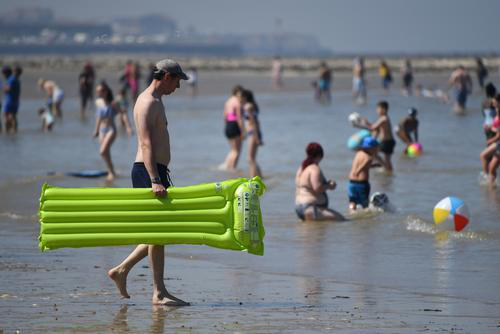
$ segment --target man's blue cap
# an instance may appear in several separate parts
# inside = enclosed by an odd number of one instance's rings
[[[417,114],[417,109],[415,108],[409,108],[408,110],[408,114],[411,116],[415,117]]]
[[[374,137],[370,136],[366,136],[362,141],[360,145],[360,148],[364,149],[368,149],[378,147],[379,145],[379,143]]]

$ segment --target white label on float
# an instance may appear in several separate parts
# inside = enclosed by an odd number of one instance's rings
[[[237,197],[236,195],[237,201],[237,212],[240,214],[244,213],[243,212],[243,204],[242,195],[241,191],[237,191]]]
[[[242,195],[243,199],[243,229],[245,232],[249,232],[250,228],[250,193],[245,191]]]

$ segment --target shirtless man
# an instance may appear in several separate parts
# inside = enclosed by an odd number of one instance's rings
[[[418,142],[418,128],[419,122],[417,118],[416,119],[417,111],[415,108],[410,108],[408,111],[408,116],[402,119],[397,129],[396,133],[401,140],[406,144],[405,153],[406,154],[408,146],[412,144]]]
[[[457,69],[453,71],[449,79],[449,85],[453,87],[455,96],[454,112],[463,112],[465,109],[468,95],[472,92],[472,80],[470,76],[466,70],[461,64]]]
[[[396,144],[392,132],[392,127],[390,119],[388,115],[389,106],[388,102],[384,101],[380,101],[377,105],[376,111],[379,116],[375,123],[371,124],[367,119],[362,119],[361,123],[355,126],[366,129],[372,131],[373,135],[380,141],[380,150],[384,155],[384,166],[388,172],[392,172],[393,169],[391,161],[391,157],[394,151],[394,148]]]
[[[375,166],[373,162],[376,160],[383,165],[384,163],[377,154],[379,146],[378,142],[374,137],[369,136],[364,138],[354,157],[351,170],[349,176],[348,194],[349,200],[349,208],[351,212],[355,211],[360,206],[364,208],[368,207],[369,203],[370,188],[369,177],[369,169]]]
[[[152,188],[153,193],[158,197],[166,197],[167,189],[171,184],[168,167],[170,160],[170,140],[167,128],[168,124],[163,103],[161,99],[162,95],[169,95],[180,87],[180,81],[188,79],[178,63],[169,59],[163,59],[156,64],[153,80],[149,86],[139,95],[133,111],[138,140],[138,149],[132,171],[132,180],[134,188]],[[123,298],[130,298],[127,292],[126,285],[127,275],[134,265],[148,255],[150,260],[153,273],[153,292],[152,303],[157,305],[176,306],[184,306],[189,304],[175,297],[168,292],[164,284],[164,246],[141,244],[119,265],[109,270],[108,275],[116,284]]]

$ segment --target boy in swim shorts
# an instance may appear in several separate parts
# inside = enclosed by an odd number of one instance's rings
[[[369,169],[374,166],[373,161],[376,160],[383,164],[383,162],[377,154],[379,147],[378,141],[373,136],[369,136],[364,138],[354,157],[351,170],[349,176],[348,194],[349,200],[349,210],[354,211],[360,206],[364,208],[368,207],[369,203],[370,188],[369,177]]]
[[[388,115],[389,105],[387,101],[379,101],[377,105],[376,111],[379,117],[372,125],[367,119],[362,119],[361,123],[355,126],[366,129],[371,131],[374,137],[378,139],[380,143],[380,150],[384,155],[384,166],[388,172],[392,172],[393,169],[391,161],[391,157],[394,151],[394,148],[396,144],[392,132],[392,127],[390,119]]]

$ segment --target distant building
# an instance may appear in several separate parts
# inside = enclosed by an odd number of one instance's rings
[[[0,42],[8,42],[30,40],[35,40],[39,42],[51,42],[60,40],[62,37],[72,39],[77,34],[85,34],[89,39],[102,38],[104,35],[110,37],[112,33],[111,25],[88,22],[56,21],[51,10],[43,8],[33,8],[31,9],[17,9],[6,13],[0,16]]]
[[[172,18],[160,15],[152,14],[138,17],[126,18],[122,18],[113,20],[112,26],[114,34],[123,35],[133,35],[137,36],[142,35],[156,35],[161,34],[169,36],[174,35],[177,28],[176,22]]]
[[[190,55],[237,56],[249,55],[268,56],[279,54],[283,56],[322,56],[329,55],[330,51],[322,47],[314,36],[294,33],[244,34],[213,34],[199,33],[191,26],[184,30],[179,30],[176,21],[169,17],[155,14],[111,20],[111,24],[105,23],[65,21],[54,18],[52,10],[44,8],[32,8],[30,9],[17,9],[0,15],[0,54],[53,54],[75,54],[109,52],[121,52],[173,53]]]

